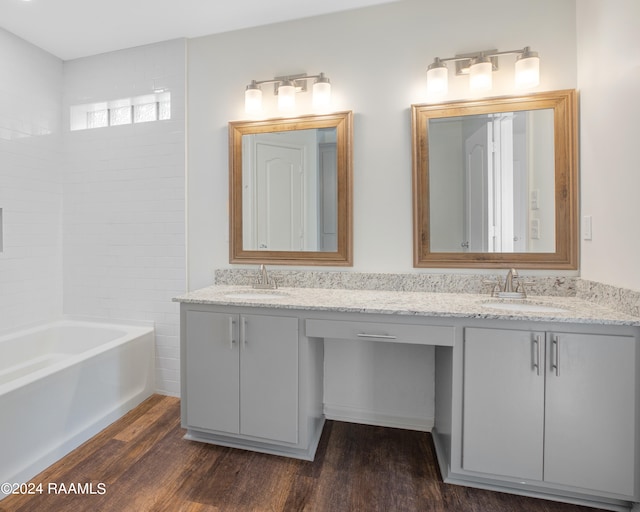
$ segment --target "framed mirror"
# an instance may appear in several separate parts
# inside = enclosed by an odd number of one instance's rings
[[[506,97],[438,104],[412,105],[414,259],[414,267],[438,267],[562,269],[578,269],[577,189],[577,102],[575,90],[563,90],[516,97]]]
[[[310,115],[291,118],[229,122],[230,198],[230,263],[255,263],[346,266],[352,266],[352,111],[321,115]]]

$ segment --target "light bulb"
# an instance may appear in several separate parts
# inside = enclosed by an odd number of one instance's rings
[[[448,70],[445,64],[437,57],[434,62],[428,66],[427,73],[427,93],[431,96],[442,96],[446,94],[448,90]]]
[[[493,68],[492,63],[488,57],[479,57],[474,59],[469,71],[469,81],[470,89],[474,91],[483,91],[490,90],[492,86],[492,72]]]
[[[328,108],[330,104],[331,94],[331,85],[329,79],[325,77],[323,73],[320,74],[313,85],[313,95],[312,104],[314,109],[319,110],[324,110]]]
[[[252,83],[246,87],[245,94],[245,113],[252,114],[260,112],[262,108],[262,92],[258,85],[253,80]]]
[[[539,85],[539,65],[540,61],[537,52],[531,52],[527,46],[521,55],[517,57],[515,65],[515,87],[526,88],[534,87]]]
[[[289,80],[285,80],[279,85],[278,90],[278,109],[283,112],[292,112],[295,108],[295,95],[296,93],[294,84]]]

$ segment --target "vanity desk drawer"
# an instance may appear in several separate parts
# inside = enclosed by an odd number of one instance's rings
[[[328,320],[320,319],[306,319],[305,324],[306,337],[312,337],[334,339],[359,340],[399,343],[446,346],[453,346],[454,340],[454,328],[450,326],[423,325],[392,323],[381,323],[357,321]]]

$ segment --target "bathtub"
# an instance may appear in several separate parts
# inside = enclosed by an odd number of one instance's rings
[[[0,483],[24,483],[150,396],[155,388],[154,332],[152,327],[146,327],[83,321],[62,320],[56,322],[7,335],[0,336]],[[0,499],[6,496],[0,492]]]

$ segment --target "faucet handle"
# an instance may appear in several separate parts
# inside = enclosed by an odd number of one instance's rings
[[[491,293],[491,297],[497,296],[497,295],[501,290],[502,286],[502,282],[500,276],[497,276],[496,278],[492,280],[488,280],[488,279],[483,280],[483,284],[492,285]]]
[[[517,281],[516,289],[515,287],[515,292],[520,293],[522,293],[523,297],[523,298],[527,298],[527,295],[526,290],[524,285],[527,283],[519,279]]]

